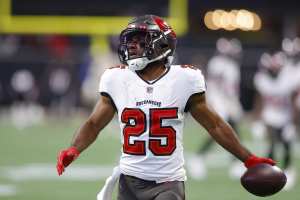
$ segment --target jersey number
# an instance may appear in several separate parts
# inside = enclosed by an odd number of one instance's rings
[[[152,153],[159,156],[171,155],[176,148],[176,130],[171,126],[163,126],[162,123],[163,119],[178,119],[178,108],[156,108],[154,109],[150,109],[149,139],[149,148]],[[130,141],[130,137],[133,136],[137,137],[143,134],[146,130],[147,125],[146,116],[144,112],[141,109],[125,108],[122,113],[121,117],[121,121],[126,124],[123,130],[124,141],[123,148],[124,153],[135,155],[146,155],[145,146],[146,146],[145,141],[141,140],[134,140],[133,144]],[[163,138],[166,140],[163,144],[161,140]]]

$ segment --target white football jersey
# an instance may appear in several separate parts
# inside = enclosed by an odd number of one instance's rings
[[[196,93],[201,93],[205,91],[205,83],[204,78],[200,70],[178,65],[171,65],[161,77],[152,82],[145,81],[136,73],[131,71],[127,68],[119,68],[107,69],[104,73],[100,81],[99,92],[103,95],[109,95],[114,103],[118,113],[118,119],[120,123],[121,134],[121,139],[123,146],[120,161],[120,167],[121,173],[133,176],[147,180],[152,180],[159,182],[173,181],[175,180],[182,181],[186,180],[186,175],[184,167],[183,144],[183,131],[184,121],[186,114],[186,105],[190,96]]]
[[[279,128],[283,127],[290,122],[292,113],[291,111],[292,107],[291,96],[295,88],[295,83],[293,73],[296,71],[290,66],[285,66],[280,72],[276,78],[272,78],[271,75],[265,72],[258,72],[255,76],[254,80],[254,84],[257,89],[261,95],[263,100],[262,120],[267,124],[275,127]]]
[[[240,70],[237,62],[225,56],[219,55],[214,57],[208,62],[207,75],[207,101],[216,111],[224,120],[234,119],[238,120],[241,116],[242,112],[242,108],[239,99]]]

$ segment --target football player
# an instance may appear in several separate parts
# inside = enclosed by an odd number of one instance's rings
[[[219,38],[216,43],[217,54],[209,60],[207,68],[207,102],[224,120],[228,122],[237,134],[237,125],[242,116],[242,107],[239,100],[240,70],[240,66],[238,60],[241,54],[242,48],[240,42],[236,39]],[[196,155],[191,155],[187,160],[187,168],[192,177],[197,180],[203,180],[206,176],[206,168],[203,164],[203,158],[208,152],[214,143],[212,138],[209,136],[199,149]],[[244,169],[239,163],[233,163],[232,167],[229,172],[231,178],[241,177],[240,176]]]
[[[299,125],[300,111],[300,59],[300,40],[299,36],[294,38],[284,38],[282,42],[282,49],[285,53],[287,56],[287,65],[288,65],[295,70],[292,74],[291,77],[295,76],[294,77],[297,92],[296,93],[295,101],[296,105],[295,116],[295,120],[297,121],[298,127],[298,135],[300,129]],[[291,81],[291,79],[288,80]]]
[[[296,87],[294,77],[295,69],[292,65],[287,65],[285,54],[282,52],[278,51],[271,54],[268,53],[264,53],[261,58],[261,68],[255,76],[254,79],[254,85],[257,91],[257,96],[254,109],[255,111],[256,118],[261,119],[267,130],[269,141],[268,157],[274,159],[275,155],[275,150],[278,144],[282,144],[284,150],[283,159],[283,168],[287,176],[287,183],[284,189],[289,189],[295,184],[295,171],[292,167],[291,162],[291,158],[292,142],[296,132],[294,119],[295,103],[295,89]]]
[[[172,57],[176,47],[176,36],[174,31],[162,18],[152,15],[147,15],[134,18],[120,34],[120,45],[118,53],[121,61],[125,66],[105,70],[101,79],[99,89],[101,96],[94,110],[75,135],[69,148],[61,151],[58,156],[57,169],[60,176],[67,166],[81,154],[88,146],[94,142],[100,132],[111,120],[116,112],[120,123],[122,147],[122,153],[119,164],[119,181],[118,200],[135,200],[140,199],[149,200],[158,200],[185,199],[184,183],[186,176],[184,167],[183,146],[182,142],[184,119],[188,112],[206,129],[217,142],[243,162],[248,167],[261,163],[276,164],[273,160],[255,156],[240,144],[232,128],[218,115],[207,106],[205,96],[205,82],[201,71],[190,66],[171,65]]]

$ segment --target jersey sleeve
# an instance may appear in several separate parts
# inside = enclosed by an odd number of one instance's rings
[[[103,96],[105,96],[111,99],[113,105],[116,109],[116,107],[114,99],[116,99],[115,89],[116,81],[113,77],[117,77],[114,74],[114,69],[106,69],[102,76],[101,77],[100,81],[99,86],[98,92]]]
[[[187,69],[188,71],[188,87],[185,87],[184,91],[183,92],[185,93],[184,103],[184,112],[188,112],[189,110],[190,104],[189,106],[188,101],[192,95],[200,93],[204,93],[206,90],[206,86],[204,77],[200,69]]]
[[[194,71],[192,75],[191,90],[191,95],[197,93],[202,93],[206,91],[206,86],[204,77],[201,71],[202,70],[196,69],[198,70],[192,70]]]
[[[105,71],[101,77],[100,81],[99,86],[98,92],[101,93],[107,93],[111,95],[112,93],[111,82],[112,82],[111,78],[112,80],[112,70],[108,69],[106,70]]]

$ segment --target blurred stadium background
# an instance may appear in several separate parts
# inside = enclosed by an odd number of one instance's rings
[[[106,178],[117,164],[120,148],[118,124],[115,120],[105,129],[98,140],[69,168],[64,176],[58,177],[55,170],[57,152],[68,145],[74,132],[89,113],[98,97],[97,91],[99,79],[104,69],[119,63],[117,54],[118,34],[134,15],[153,14],[164,17],[175,30],[178,36],[178,43],[175,63],[186,64],[194,64],[205,72],[207,63],[216,51],[216,41],[220,38],[236,38],[242,44],[242,52],[238,57],[241,72],[240,99],[246,117],[239,123],[239,130],[244,144],[257,154],[265,155],[266,141],[262,138],[253,137],[247,116],[254,108],[254,94],[253,77],[258,68],[261,55],[268,50],[282,50],[282,41],[300,42],[296,39],[300,34],[300,20],[299,7],[292,1],[243,1],[231,0],[227,1],[157,0],[148,1],[128,0],[113,0],[109,1],[99,0],[72,1],[62,0],[26,0],[0,0],[0,199],[14,200],[51,199],[95,199]],[[205,160],[208,170],[208,178],[201,182],[189,177],[186,186],[187,199],[193,200],[202,199],[220,199],[225,200],[258,199],[244,190],[237,179],[229,179],[228,172],[230,155],[216,145]],[[196,151],[207,135],[203,129],[192,120],[187,120],[184,140],[187,157]],[[298,183],[292,189],[267,198],[277,200],[295,200],[299,198],[300,185]],[[300,170],[299,137],[296,137],[293,157],[296,170]],[[294,47],[300,51],[300,43]],[[297,54],[292,58],[297,61]]]

